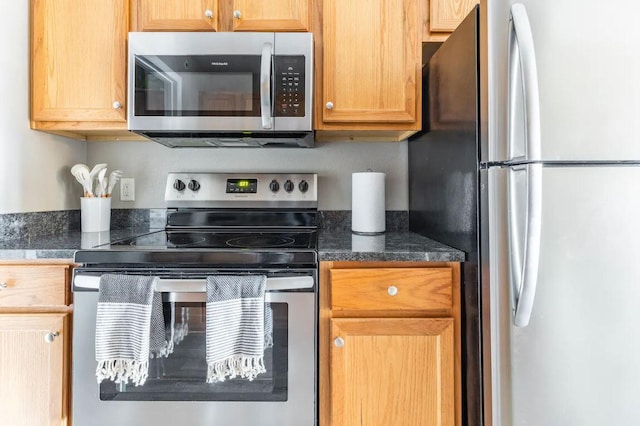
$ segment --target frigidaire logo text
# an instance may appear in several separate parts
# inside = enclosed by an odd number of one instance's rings
[[[212,62],[211,65],[214,66],[227,66],[229,65],[228,62]]]

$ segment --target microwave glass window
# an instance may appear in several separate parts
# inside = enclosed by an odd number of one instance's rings
[[[185,74],[184,78],[189,83],[186,85],[192,89],[192,93],[185,94],[183,97],[188,104],[183,109],[192,110],[225,111],[252,111],[252,106],[253,94],[252,89],[253,77],[251,73],[223,73],[217,74],[195,73]]]
[[[251,55],[228,55],[226,56],[136,56],[135,75],[135,115],[143,116],[260,116],[260,95],[259,90],[260,68],[260,57]]]
[[[218,383],[206,383],[207,372],[205,330],[206,320],[206,305],[202,303],[164,302],[163,307],[167,339],[173,338],[173,350],[167,357],[153,358],[149,360],[148,378],[142,386],[120,385],[108,380],[100,382],[100,400],[107,401],[288,401],[288,351],[289,341],[288,330],[289,312],[287,303],[265,303],[265,312],[269,311],[272,327],[265,331],[265,342],[264,363],[266,371],[251,381],[237,378]]]

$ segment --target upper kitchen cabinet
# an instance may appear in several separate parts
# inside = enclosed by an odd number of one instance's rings
[[[233,31],[310,31],[310,6],[311,0],[274,0],[266,1],[244,0],[233,0]]]
[[[422,38],[424,42],[442,42],[446,40],[450,34],[454,31],[475,5],[480,2],[477,0],[429,0],[421,2],[423,19],[422,28]]]
[[[421,48],[420,5],[418,0],[321,0],[322,32],[314,31],[316,55],[316,89],[315,120],[318,140],[342,139],[401,140],[421,128]]]
[[[31,128],[81,139],[106,135],[113,137],[128,135],[126,119],[126,46],[129,16],[129,0],[104,1],[100,0],[31,0]]]
[[[169,2],[161,0],[133,0],[132,5],[132,31],[310,31],[310,0],[271,0],[267,2],[263,1],[235,0],[176,0]]]
[[[131,31],[218,31],[220,19],[219,0],[176,0],[172,1],[158,0],[133,0],[131,4]]]

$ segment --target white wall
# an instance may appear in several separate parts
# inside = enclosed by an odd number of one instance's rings
[[[319,210],[351,210],[351,173],[369,169],[386,173],[386,210],[408,210],[407,171],[407,141],[399,142],[337,142],[317,143],[315,148],[308,149],[270,148],[233,148],[171,149],[154,142],[88,142],[87,147],[88,162],[90,167],[97,163],[107,163],[109,169],[122,169],[126,177],[135,177],[135,202],[119,202],[119,187],[114,192],[113,206],[117,208],[164,208],[164,186],[167,173],[172,171],[259,172],[311,172],[319,174]]]
[[[29,125],[29,1],[5,1],[0,16],[0,189],[0,214],[8,213],[73,209],[79,208],[80,187],[75,181],[69,171],[72,164],[86,161],[86,152],[85,143],[30,130]]]
[[[171,171],[233,171],[314,172],[319,174],[319,208],[325,210],[351,210],[351,172],[370,170],[386,172],[387,210],[408,210],[407,173],[407,142],[394,143],[340,142],[323,143],[312,149],[171,149],[152,142],[80,142],[29,129],[29,1],[6,1],[0,18],[0,115],[0,214],[22,212],[78,209],[81,187],[70,174],[70,167],[79,161],[90,165],[106,161],[110,169],[121,168],[127,177],[136,178],[136,200],[132,202],[119,202],[119,190],[113,201],[114,208],[164,208],[164,185],[167,173]]]

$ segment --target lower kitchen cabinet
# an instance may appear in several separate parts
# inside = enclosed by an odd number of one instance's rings
[[[453,319],[376,319],[331,319],[331,338],[334,343],[331,349],[331,418],[334,425],[379,425],[394,426],[437,424],[454,425],[454,334]]]
[[[357,262],[320,262],[320,426],[389,426],[460,425],[461,414],[460,395],[460,320],[459,263]]]
[[[0,265],[0,424],[26,426],[67,425],[69,413],[69,367],[71,310],[69,289],[71,266],[67,264],[11,263],[4,261]]]
[[[0,314],[0,423],[8,425],[30,425],[37,426],[66,424],[67,411],[66,404],[66,370],[65,355],[69,340],[66,332],[69,314]]]

